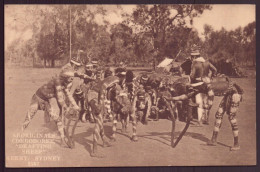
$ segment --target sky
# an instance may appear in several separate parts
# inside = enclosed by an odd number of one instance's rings
[[[227,31],[233,30],[240,26],[243,27],[249,23],[255,21],[255,5],[229,5],[223,4],[225,5],[212,5],[212,10],[208,10],[204,11],[200,17],[194,18],[193,26],[192,27],[198,31],[200,36],[202,37],[203,27],[206,24],[211,25],[214,30],[220,30],[223,26]],[[29,18],[34,16],[23,16],[22,10],[26,5],[9,5],[5,7],[5,49],[15,38],[21,37],[25,40],[31,38],[32,32],[29,30],[20,33],[13,30],[8,26],[12,26],[15,24],[19,27],[19,18],[27,18],[27,20],[31,20]],[[110,12],[104,18],[108,20],[111,24],[115,24],[124,20],[121,18],[121,14],[124,13],[131,14],[136,6],[134,5],[121,5],[122,10],[119,10],[116,5],[105,5],[104,8]],[[96,15],[96,20],[99,24],[103,25],[102,18],[104,17]],[[18,20],[14,21],[13,18],[17,18]]]
[[[214,30],[219,30],[223,27],[228,30],[228,31],[233,30],[240,26],[243,27],[247,25],[249,23],[255,21],[255,5],[228,5],[224,4],[226,5],[213,5],[213,6],[212,10],[208,10],[203,13],[199,18],[195,18],[193,24],[200,34],[203,32],[203,27],[206,23],[207,24],[212,26]]]

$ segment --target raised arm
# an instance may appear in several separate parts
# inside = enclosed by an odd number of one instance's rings
[[[211,70],[213,75],[216,75],[217,74],[217,70],[215,66],[209,62],[210,67],[210,71]]]

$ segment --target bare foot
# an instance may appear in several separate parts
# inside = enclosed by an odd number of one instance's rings
[[[110,142],[116,142],[116,138],[112,138],[111,137]]]
[[[95,152],[94,154],[93,152],[89,155],[92,157],[101,158],[105,158],[105,155],[104,154]]]
[[[111,147],[113,145],[108,142],[109,141],[104,141],[103,143],[103,147]]]
[[[135,142],[139,141],[138,140],[138,137],[136,136],[132,136],[131,140]]]
[[[62,138],[61,141],[60,146],[64,148],[66,148],[70,147],[70,144],[64,139],[66,138]]]
[[[232,147],[231,146],[230,151],[235,151],[240,150],[240,146],[238,145],[236,145]]]

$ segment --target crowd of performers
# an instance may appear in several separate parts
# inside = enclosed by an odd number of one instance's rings
[[[125,63],[120,63],[120,66],[113,71],[109,68],[104,68],[98,64],[95,60],[83,65],[77,58],[72,58],[69,63],[63,66],[59,74],[52,78],[38,89],[32,97],[31,102],[22,126],[22,130],[26,129],[38,110],[43,110],[47,123],[51,118],[56,124],[61,137],[61,146],[67,146],[64,127],[65,113],[77,113],[81,122],[85,122],[96,123],[94,138],[96,142],[99,136],[104,140],[104,129],[102,124],[104,120],[112,121],[113,125],[113,134],[112,139],[115,139],[115,135],[117,119],[113,115],[113,111],[118,108],[112,103],[117,101],[121,109],[125,110],[130,109],[129,116],[125,118],[125,129],[128,122],[131,121],[133,125],[133,133],[132,140],[137,142],[136,128],[136,124],[139,120],[143,124],[147,125],[149,120],[157,121],[161,118],[170,118],[167,115],[167,106],[163,103],[166,101],[176,105],[174,112],[180,121],[186,121],[185,108],[190,107],[197,111],[197,121],[199,126],[205,125],[209,125],[209,112],[212,106],[214,98],[214,91],[217,90],[212,82],[212,77],[217,75],[217,70],[208,60],[201,57],[200,53],[198,49],[193,49],[191,53],[191,57],[181,65],[181,76],[179,79],[187,78],[188,82],[180,82],[176,84],[155,74],[150,74],[145,73],[135,76],[133,72],[127,69]],[[209,140],[208,145],[216,145],[218,135],[225,112],[230,122],[234,136],[234,144],[230,150],[239,150],[240,146],[238,140],[238,126],[236,117],[239,104],[242,100],[243,89],[237,83],[232,82],[228,77],[222,77],[218,83],[222,82],[225,88],[221,92],[222,99],[218,109],[215,115],[215,120],[212,138]],[[74,77],[80,78],[82,83],[72,90]],[[88,99],[91,90],[95,90],[96,95],[96,99]],[[129,102],[120,98],[127,94]],[[125,92],[116,91],[114,92],[110,90],[122,90]],[[103,140],[105,145],[109,143]],[[102,100],[102,107],[99,106]],[[124,117],[117,116],[117,118],[124,118]],[[97,145],[93,145],[94,150]]]

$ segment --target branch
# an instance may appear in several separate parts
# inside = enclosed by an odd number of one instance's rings
[[[167,25],[172,23],[179,15],[181,13],[178,12],[171,20],[170,18]]]
[[[183,18],[185,18],[190,15],[193,10],[193,6],[191,6],[190,10],[186,16],[183,16]]]

